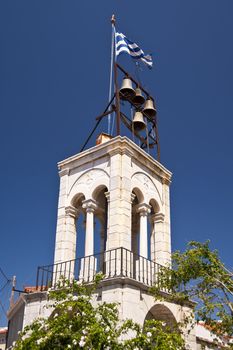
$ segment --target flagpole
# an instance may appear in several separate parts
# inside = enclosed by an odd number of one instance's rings
[[[118,85],[117,77],[117,73],[116,54],[116,49],[115,45],[114,46],[114,77],[115,93],[116,111],[116,134],[119,135],[120,135],[120,101]],[[111,22],[113,27],[114,37],[114,44],[115,44],[115,26],[116,20],[114,15],[112,15]]]
[[[111,56],[110,71],[109,88],[109,102],[111,101],[112,95],[112,80],[113,70],[114,52],[114,44],[115,30],[113,21],[114,17],[114,15],[113,14],[111,19],[112,27],[112,33],[111,50]],[[111,120],[112,114],[109,114],[108,117],[108,134],[110,134],[111,122]],[[109,106],[109,111],[111,107],[112,106]]]

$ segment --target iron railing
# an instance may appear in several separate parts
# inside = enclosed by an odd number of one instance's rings
[[[112,278],[123,277],[127,277],[142,283],[148,286],[156,285],[159,286],[159,275],[165,267],[143,257],[138,255],[127,249],[121,247],[93,255],[45,266],[38,266],[36,286],[38,290],[46,290],[50,287],[56,287],[59,280],[64,279],[72,280],[74,279],[79,281],[90,282],[94,280],[96,274],[102,272],[104,276],[104,280]]]

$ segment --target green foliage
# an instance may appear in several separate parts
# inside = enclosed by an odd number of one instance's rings
[[[191,299],[196,302],[195,309],[197,320],[203,320],[216,335],[224,334],[229,336],[233,336],[233,273],[227,269],[220,259],[217,251],[210,251],[209,242],[203,244],[198,242],[190,242],[184,254],[178,251],[173,254],[173,270],[164,268],[160,273],[159,278],[160,284],[153,287],[151,291],[157,298],[161,298],[161,288],[170,292],[168,297],[171,301],[175,301],[181,304]]]
[[[123,322],[119,321],[118,309],[118,305],[113,303],[97,302],[93,299],[93,295],[102,276],[97,275],[95,283],[91,285],[85,284],[79,284],[76,280],[71,284],[66,281],[61,281],[57,288],[48,292],[48,299],[53,310],[49,318],[37,319],[21,333],[18,340],[13,347],[14,350],[56,350],[64,349],[104,350],[150,350],[154,349],[167,350],[178,350],[184,349],[184,343],[179,331],[170,329],[166,327],[159,321],[146,321],[143,328],[131,320],[127,320]]]

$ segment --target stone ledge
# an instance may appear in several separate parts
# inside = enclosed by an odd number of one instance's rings
[[[101,158],[112,153],[122,154],[126,154],[130,155],[138,161],[142,163],[149,168],[160,177],[167,183],[169,184],[171,180],[172,173],[150,155],[148,154],[127,137],[118,136],[102,144],[95,146],[75,155],[68,158],[58,163],[58,167],[60,171],[68,168],[71,169],[75,166],[76,167],[82,164],[87,163],[93,160],[93,154],[95,154],[95,159]]]

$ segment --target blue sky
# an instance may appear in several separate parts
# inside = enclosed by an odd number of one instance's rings
[[[171,189],[171,208],[173,249],[183,249],[189,240],[205,241],[210,238],[212,247],[218,249],[222,258],[228,266],[232,268],[233,218],[232,212],[233,186],[232,134],[233,124],[233,41],[232,0],[149,0],[145,2],[134,0],[123,1],[104,0],[100,1],[54,0],[29,1],[5,0],[0,3],[0,101],[1,202],[0,266],[9,277],[17,275],[17,288],[35,284],[36,267],[53,261],[59,179],[57,173],[57,162],[78,152],[95,123],[95,117],[103,111],[108,99],[111,30],[110,17],[114,12],[117,19],[117,29],[139,44],[147,52],[152,52],[155,64],[153,71],[145,70],[141,76],[143,82],[157,100],[159,133],[161,145],[161,162],[174,173]],[[135,68],[128,56],[121,56],[118,61],[133,73]],[[0,293],[0,299],[7,308],[9,286]],[[0,307],[0,325],[6,322]],[[102,130],[107,132],[107,123],[102,123]],[[0,274],[0,289],[5,279]]]

